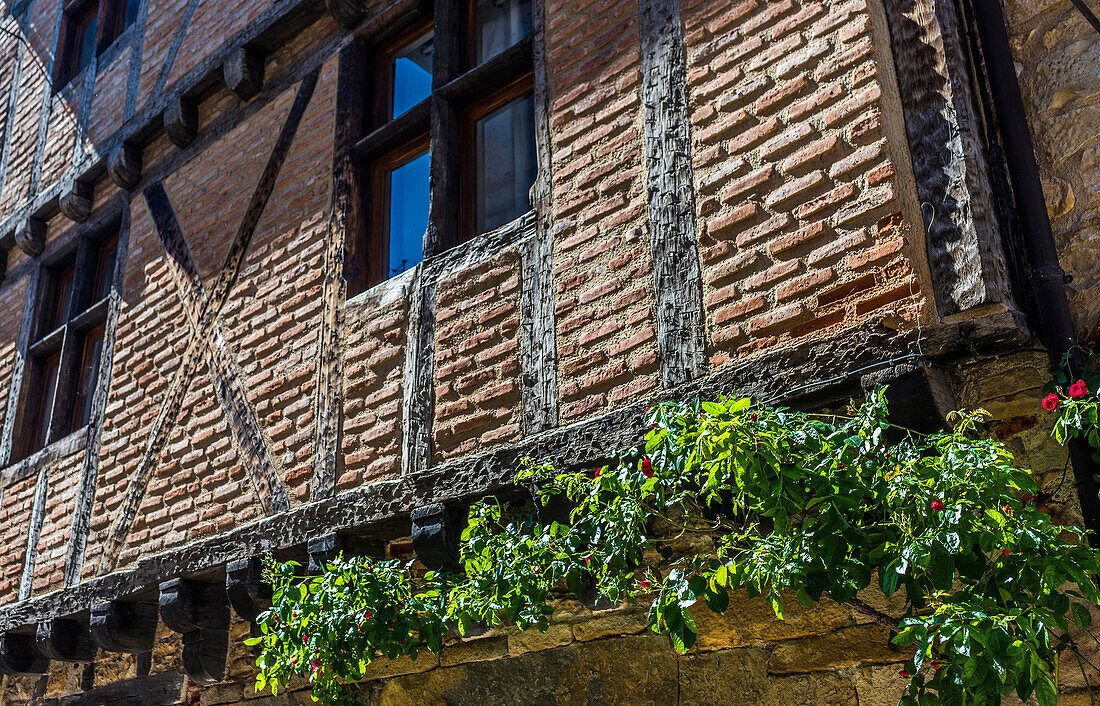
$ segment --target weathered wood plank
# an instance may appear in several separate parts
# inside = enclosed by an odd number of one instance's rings
[[[696,235],[694,191],[687,109],[685,60],[678,0],[639,0],[642,82],[643,124],[645,145],[649,227],[656,300],[657,335],[662,380],[664,387],[674,387],[701,375],[705,369],[705,337],[701,276]]]
[[[941,315],[949,315],[984,305],[1000,303],[1014,308],[994,199],[989,182],[987,161],[980,135],[967,58],[959,36],[960,21],[954,3],[931,0],[885,0],[886,9],[911,158],[923,214],[928,257],[934,288],[936,305]]]

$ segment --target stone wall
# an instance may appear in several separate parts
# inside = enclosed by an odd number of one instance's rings
[[[1100,262],[1096,258],[1100,228],[1100,36],[1067,0],[1005,0],[1004,6],[1022,94],[1035,148],[1048,209],[1063,269],[1075,279],[1068,287],[1077,329],[1088,332],[1095,342],[1100,334]]]

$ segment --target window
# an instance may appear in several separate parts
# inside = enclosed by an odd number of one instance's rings
[[[62,35],[59,42],[60,51],[54,85],[58,87],[64,86],[87,68],[98,55],[116,39],[136,20],[141,0],[102,0],[98,2],[86,2],[76,3],[65,11]]]
[[[359,257],[365,257],[365,282],[352,283],[352,293],[410,268],[426,257],[512,221],[530,209],[529,191],[537,174],[531,70],[531,0],[439,0],[434,20],[414,24],[372,49],[363,87],[372,102],[366,107],[367,133],[356,146],[369,195],[364,200],[366,241]],[[429,217],[434,221],[435,241],[428,241]]]
[[[44,267],[41,275],[24,378],[23,403],[17,427],[13,460],[21,459],[89,423],[105,333],[107,298],[113,284],[118,243],[117,228],[112,228],[99,239],[84,238],[78,243],[76,251]]]

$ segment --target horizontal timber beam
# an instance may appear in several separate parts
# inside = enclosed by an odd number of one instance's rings
[[[141,560],[134,568],[117,571],[70,587],[0,608],[0,633],[58,617],[72,616],[103,602],[125,598],[171,578],[219,568],[232,561],[306,543],[324,532],[339,532],[367,528],[408,534],[411,511],[435,503],[459,504],[472,502],[493,492],[517,492],[511,480],[523,457],[552,460],[559,468],[574,468],[612,457],[618,450],[638,443],[645,432],[644,413],[654,400],[642,400],[595,417],[533,435],[521,441],[440,464],[418,474],[394,480],[377,482],[238,527],[231,531]],[[729,366],[662,393],[655,400],[683,400],[698,396],[745,395],[760,399],[783,398],[787,390],[822,383],[804,397],[821,396],[823,387],[837,394],[860,394],[860,373],[918,351],[917,331],[899,331],[871,323],[824,339],[772,351],[751,360]],[[923,327],[920,332],[919,347],[931,362],[943,365],[969,363],[979,356],[1011,353],[1033,343],[1017,314],[1004,312],[981,319]]]

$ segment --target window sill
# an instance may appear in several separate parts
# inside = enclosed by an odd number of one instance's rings
[[[0,488],[5,488],[16,482],[33,476],[48,465],[86,449],[87,445],[87,425],[50,444],[27,457],[0,470]]]

